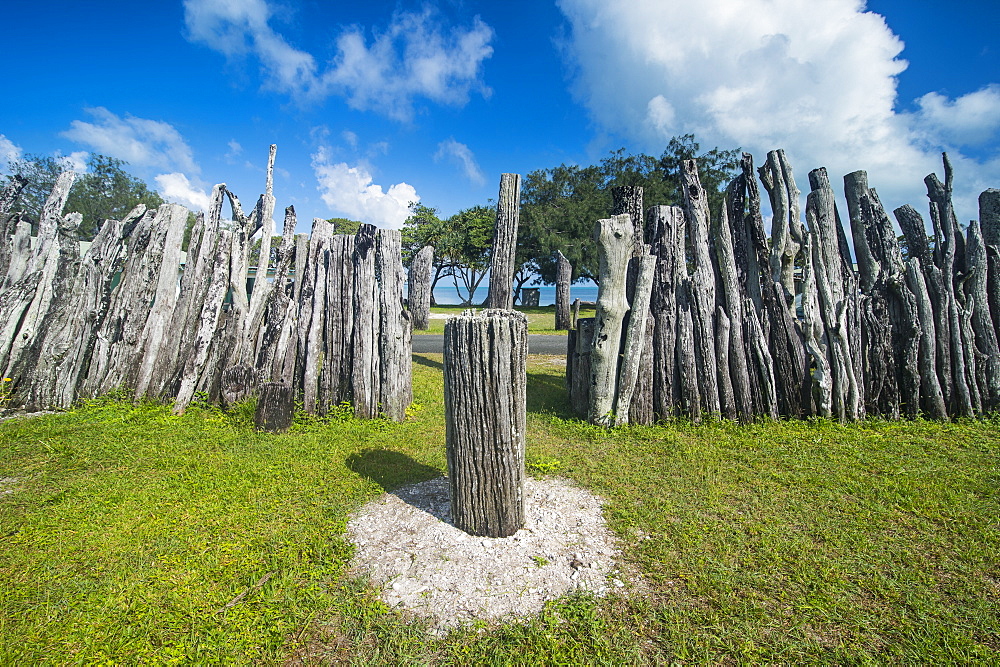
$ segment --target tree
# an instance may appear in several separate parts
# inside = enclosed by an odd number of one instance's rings
[[[63,162],[51,156],[41,156],[28,154],[21,158],[10,161],[8,165],[9,175],[5,177],[4,186],[16,178],[24,179],[24,186],[19,195],[15,200],[10,210],[23,212],[32,223],[33,233],[37,230],[37,224],[42,208],[54,185],[59,174],[67,168]]]
[[[474,294],[489,270],[494,228],[496,223],[496,209],[485,206],[475,206],[460,211],[446,220],[449,232],[443,252],[452,258],[451,276],[456,290],[463,299],[463,305],[471,305],[474,301]],[[458,281],[462,282],[461,288]],[[461,289],[465,290],[464,296]]]
[[[408,264],[416,252],[426,245],[434,247],[434,273],[431,287],[432,291],[442,277],[449,276],[466,305],[470,304],[488,269],[493,230],[496,212],[492,207],[476,206],[463,210],[444,220],[438,217],[436,209],[415,202],[411,207],[411,216],[403,223],[402,240],[404,262]]]
[[[334,230],[336,234],[345,234],[356,235],[363,222],[345,218],[331,218],[327,220],[334,225]]]
[[[127,162],[99,154],[91,154],[87,161],[87,171],[77,177],[67,199],[66,210],[81,213],[84,217],[79,229],[79,237],[84,240],[93,240],[105,219],[121,219],[140,202],[153,209],[164,203],[159,194],[149,189],[145,182],[128,174],[125,170]],[[28,155],[10,163],[8,181],[18,174],[27,179],[28,183],[11,210],[23,210],[36,225],[44,203],[59,174],[68,168],[64,160],[48,156]]]
[[[128,174],[123,168],[128,164],[121,160],[97,154],[91,154],[87,160],[87,171],[76,179],[67,201],[66,210],[82,213],[83,217],[79,233],[81,239],[90,240],[94,238],[105,220],[109,219],[120,220],[140,202],[152,210],[165,203],[158,193],[149,189],[145,182]]]
[[[567,165],[530,172],[523,182],[521,220],[518,243],[519,281],[537,274],[537,282],[555,284],[557,268],[555,251],[560,250],[573,265],[573,280],[589,279],[597,283],[598,273],[596,246],[592,241],[593,229],[597,220],[608,216],[612,207],[611,188],[618,186],[643,186],[645,205],[679,205],[683,200],[681,185],[681,167],[684,159],[697,158],[702,184],[708,192],[711,211],[717,211],[724,198],[724,189],[739,167],[740,151],[715,149],[702,153],[692,134],[672,138],[659,158],[643,154],[627,154],[624,149],[613,151],[598,164],[586,167]]]

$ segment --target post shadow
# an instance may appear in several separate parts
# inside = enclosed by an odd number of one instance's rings
[[[577,416],[573,411],[569,401],[569,397],[564,375],[560,374],[529,370],[527,374],[526,407],[528,413],[547,413],[565,419],[571,419]]]
[[[443,363],[435,361],[416,353],[412,355],[412,362],[414,363],[422,365],[438,370],[443,370]]]
[[[347,457],[345,464],[352,471],[376,483],[386,492],[395,496],[404,502],[446,523],[451,523],[447,480],[438,469],[418,462],[407,455],[387,449],[367,449]],[[424,488],[419,493],[412,491],[412,486],[430,480],[437,482]]]
[[[344,463],[350,470],[376,483],[387,493],[401,486],[417,483],[440,476],[441,472],[433,467],[417,462],[408,455],[385,449],[368,449],[349,455]]]

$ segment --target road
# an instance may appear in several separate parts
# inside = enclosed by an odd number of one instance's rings
[[[529,354],[560,355],[565,355],[567,346],[567,337],[560,335],[529,334]],[[443,334],[421,334],[412,336],[412,352],[417,353],[443,353]]]

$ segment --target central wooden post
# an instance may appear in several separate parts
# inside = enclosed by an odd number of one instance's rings
[[[527,324],[525,316],[517,311],[487,310],[478,313],[471,311],[448,320],[445,327],[444,356],[444,375],[447,459],[449,476],[452,520],[455,526],[473,535],[492,537],[506,537],[518,531],[524,524],[523,488],[525,439]]]

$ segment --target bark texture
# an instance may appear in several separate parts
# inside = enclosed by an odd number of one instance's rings
[[[514,264],[519,216],[520,194],[520,174],[502,174],[497,207],[497,214],[490,268],[489,291],[487,302],[488,308],[513,310],[513,280],[515,269]]]
[[[62,212],[74,177],[70,171],[60,177],[46,203],[33,245],[27,223],[0,210],[0,264],[0,368],[6,377],[15,377],[19,405],[34,409],[70,407],[78,397],[89,397],[126,387],[137,400],[147,397],[174,401],[174,412],[182,412],[195,396],[203,395],[213,402],[232,404],[249,396],[262,381],[283,383],[311,412],[320,413],[349,400],[363,417],[383,416],[401,421],[410,402],[410,320],[402,298],[403,273],[399,232],[363,226],[358,238],[334,234],[330,222],[315,221],[312,238],[295,234],[295,209],[287,208],[281,245],[272,252],[270,226],[274,208],[272,177],[276,147],[270,147],[265,191],[248,215],[236,195],[220,184],[213,188],[207,213],[196,218],[185,257],[181,250],[189,213],[180,205],[164,205],[153,211],[139,205],[121,220],[107,220],[83,255],[76,233],[80,214]],[[0,208],[9,205],[10,188],[0,194]],[[231,220],[223,221],[223,206],[228,202]],[[260,252],[252,251],[259,236]]]
[[[572,278],[572,267],[569,261],[561,252],[557,250],[557,273],[555,303],[555,330],[569,330],[572,326],[570,314],[570,285]]]
[[[431,275],[434,250],[432,246],[424,246],[414,256],[410,266],[407,284],[408,288],[408,295],[407,300],[413,328],[417,330],[427,330],[429,326],[429,320],[431,300]]]
[[[462,316],[450,318],[445,327],[444,359],[446,439],[452,518],[457,527],[471,534],[492,537],[507,537],[524,526],[523,500],[526,393],[527,320],[521,313],[502,310],[487,310],[477,314],[471,311]]]
[[[254,417],[255,426],[257,430],[275,433],[287,431],[292,424],[294,412],[294,394],[291,388],[281,383],[269,382],[263,385],[257,404]]]

